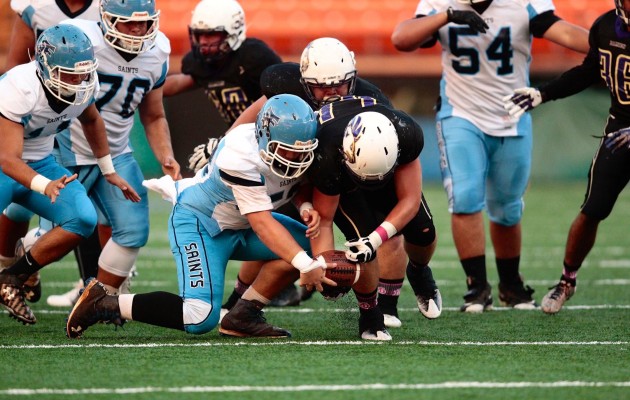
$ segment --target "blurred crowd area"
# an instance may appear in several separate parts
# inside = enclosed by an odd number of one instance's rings
[[[408,76],[435,77],[440,74],[439,47],[414,53],[401,53],[396,51],[390,41],[391,32],[397,23],[414,16],[418,0],[351,0],[240,0],[247,16],[248,36],[260,38],[265,41],[286,60],[297,60],[304,46],[312,39],[323,36],[333,36],[344,42],[356,53],[359,70],[363,76],[388,76],[403,77]],[[188,27],[192,10],[199,0],[157,0],[157,5],[162,14],[160,19],[161,29],[170,38],[173,50],[171,68],[174,73],[179,70],[181,56],[189,50]],[[582,56],[543,40],[534,40],[532,74],[553,74],[564,70],[580,61]],[[554,0],[558,16],[588,28],[599,15],[613,7],[613,0]],[[4,64],[4,59],[9,43],[13,15],[9,0],[0,0],[0,63]]]

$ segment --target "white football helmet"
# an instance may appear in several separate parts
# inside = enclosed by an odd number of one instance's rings
[[[312,89],[314,87],[325,87],[338,86],[347,83],[349,84],[347,96],[353,94],[356,82],[356,65],[354,54],[343,43],[336,39],[325,37],[314,40],[307,45],[302,54],[300,62],[301,82],[307,95],[314,104],[320,107],[327,102],[338,100],[338,97],[319,100],[315,98]]]
[[[389,118],[378,112],[369,111],[360,113],[350,120],[344,132],[343,143],[344,162],[353,177],[359,184],[368,186],[373,185],[377,186],[385,182],[392,174],[397,163],[399,151],[399,142],[396,130]]]
[[[208,61],[220,58],[233,51],[237,50],[246,39],[246,29],[245,14],[240,4],[234,0],[202,0],[194,9],[189,27],[189,35],[192,49],[196,56],[200,56]],[[223,43],[220,45],[219,54],[214,56],[208,55],[200,55],[199,50],[198,34],[210,32],[225,32],[227,36]]]
[[[108,44],[117,49],[124,52],[134,54],[139,54],[149,50],[155,45],[154,41],[158,33],[160,11],[155,9],[155,0],[101,0],[100,11],[104,33],[104,37]],[[133,22],[134,21],[147,21],[148,29],[144,35],[140,36],[125,34],[119,31],[116,27],[117,23]]]

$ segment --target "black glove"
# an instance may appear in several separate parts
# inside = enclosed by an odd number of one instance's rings
[[[454,10],[453,8],[449,7],[447,11],[447,21],[457,24],[463,25],[467,25],[477,33],[485,33],[488,26],[481,17],[477,13],[473,11],[459,10]]]

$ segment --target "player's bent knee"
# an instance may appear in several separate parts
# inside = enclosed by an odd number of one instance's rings
[[[143,224],[136,224],[136,227],[130,227],[130,229],[125,228],[121,232],[117,229],[113,230],[112,238],[115,242],[122,246],[127,247],[139,248],[145,246],[148,240],[149,234],[149,227],[147,223]]]
[[[3,212],[7,218],[14,222],[29,222],[32,217],[34,213],[22,206],[14,203],[11,203]]]
[[[213,308],[211,304],[202,300],[196,299],[185,299],[183,306],[184,328],[187,333],[196,334],[202,334],[207,333],[214,329],[218,323],[220,314],[220,307],[215,307]]]
[[[520,222],[523,214],[523,202],[519,200],[504,205],[489,203],[488,206],[488,216],[491,221],[500,225],[507,226],[514,226]]]
[[[71,218],[59,222],[58,225],[65,230],[79,235],[86,238],[90,236],[96,227],[97,221],[97,214],[92,206],[91,210],[87,208],[79,212],[73,213]]]

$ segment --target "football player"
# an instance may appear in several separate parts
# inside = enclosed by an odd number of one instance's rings
[[[98,85],[96,73],[97,63],[91,41],[79,28],[67,25],[56,25],[44,31],[36,42],[35,61],[15,67],[1,77],[0,82],[0,132],[3,138],[3,145],[0,149],[0,208],[4,208],[14,201],[53,222],[55,227],[46,233],[14,264],[0,273],[0,302],[14,318],[25,324],[35,324],[36,318],[24,300],[23,285],[26,279],[48,264],[61,258],[94,230],[97,218],[96,212],[83,187],[73,174],[56,162],[52,155],[54,135],[66,129],[74,119],[79,119],[90,147],[97,162],[97,167],[107,183],[116,186],[123,191],[124,198],[137,202],[140,198],[133,188],[117,174],[112,162],[103,122],[94,103],[94,92]]]
[[[391,40],[399,51],[414,51],[421,47],[432,47],[438,40],[442,46],[442,74],[441,91],[437,106],[437,127],[443,183],[448,199],[454,243],[467,278],[467,291],[461,311],[479,313],[492,307],[493,301],[486,273],[485,232],[482,211],[486,209],[490,222],[490,234],[495,253],[499,280],[499,299],[504,305],[518,309],[534,309],[537,305],[532,297],[533,289],[525,285],[519,271],[521,248],[521,221],[524,205],[522,200],[529,178],[531,166],[532,138],[531,120],[529,116],[517,120],[503,109],[502,96],[516,88],[527,86],[532,38],[541,37],[568,48],[583,52],[588,51],[587,30],[563,21],[554,14],[554,6],[551,0],[497,1],[488,0],[420,0],[415,18],[401,22],[394,30]]]
[[[94,169],[97,160],[87,151],[85,136],[79,126],[73,124],[70,130],[60,133],[57,138],[62,164],[78,175],[100,213],[100,224],[110,226],[112,230],[111,236],[104,245],[98,261],[98,278],[111,293],[117,293],[133,268],[140,249],[148,241],[149,227],[148,199],[146,189],[142,186],[143,174],[130,148],[130,136],[134,121],[134,115],[137,109],[146,133],[148,142],[165,174],[176,180],[181,178],[179,165],[173,155],[169,130],[162,101],[162,88],[167,74],[170,43],[164,34],[158,30],[159,13],[153,0],[102,0],[100,8],[101,22],[73,19],[63,22],[80,27],[90,38],[99,57],[98,73],[101,89],[97,95],[96,106],[105,122],[113,164],[122,176],[137,189],[142,201],[136,203],[122,202],[119,196],[104,184],[103,176]]]
[[[266,260],[263,268],[285,285],[293,281],[299,272],[301,284],[322,289],[321,283],[336,285],[324,276],[325,261],[313,259],[309,254],[309,238],[319,234],[319,216],[312,208],[310,201],[310,187],[301,185],[304,173],[313,161],[318,142],[316,138],[317,124],[313,110],[298,97],[286,94],[272,97],[265,103],[254,124],[245,124],[236,128],[220,142],[211,163],[200,172],[199,182],[183,191],[177,198],[169,220],[169,235],[172,252],[178,267],[179,295],[162,292],[110,296],[101,283],[95,280],[88,285],[69,316],[66,333],[72,338],[81,336],[87,328],[101,319],[121,323],[121,319],[138,321],[197,334],[209,332],[219,321],[226,266],[229,260]],[[290,333],[265,322],[261,308],[270,301],[269,294],[278,286],[267,288],[267,282],[257,281],[261,285],[253,284],[222,321],[221,332],[231,336],[252,337],[288,337]],[[272,212],[279,206],[292,200],[308,221],[308,227],[284,215]],[[247,320],[247,324],[231,325],[231,315]]]
[[[9,70],[17,65],[30,62],[30,57],[34,52],[35,42],[43,30],[69,18],[83,18],[93,20],[99,20],[98,0],[11,0],[11,6],[15,14],[5,70]],[[33,213],[17,204],[11,204],[0,216],[0,267],[10,266],[16,259],[15,251],[17,242],[26,235]],[[93,234],[75,249],[75,253],[82,277],[95,276],[100,245],[98,243],[98,235]],[[35,274],[25,282],[25,295],[28,301],[34,302],[38,301],[41,295],[41,285],[39,274]],[[54,303],[61,300],[67,306],[68,295],[76,300],[83,281],[79,280],[81,284],[63,296],[52,296]],[[33,232],[42,232],[51,228],[49,221],[40,220],[41,229]],[[96,247],[95,251],[90,249]]]
[[[543,298],[541,308],[544,313],[551,314],[559,313],[564,303],[575,293],[577,273],[583,262],[594,245],[599,223],[609,216],[619,195],[630,179],[630,109],[628,105],[626,88],[630,83],[630,79],[622,73],[619,66],[627,63],[627,49],[630,45],[630,0],[615,0],[615,9],[604,14],[596,20],[590,30],[590,49],[582,64],[566,72],[556,79],[546,83],[537,88],[525,87],[517,89],[504,99],[509,114],[517,118],[526,118],[528,114],[524,113],[545,102],[571,96],[598,82],[602,82],[608,86],[611,96],[610,116],[604,129],[604,133],[589,170],[587,190],[583,204],[569,231],[565,251],[562,274],[559,281]]]

